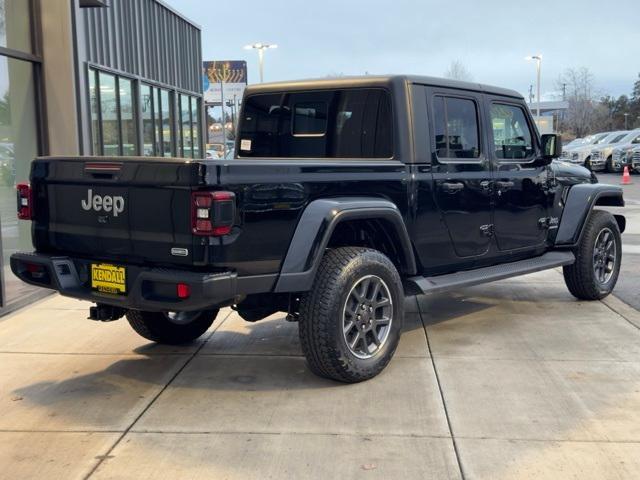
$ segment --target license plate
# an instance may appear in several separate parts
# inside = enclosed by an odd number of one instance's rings
[[[119,267],[114,265],[101,263],[100,264],[92,263],[91,266],[91,288],[100,292],[116,294],[126,294],[126,271],[125,267]]]

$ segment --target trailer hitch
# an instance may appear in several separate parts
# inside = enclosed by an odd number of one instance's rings
[[[92,320],[105,322],[114,321],[119,319],[124,316],[127,310],[123,308],[102,304],[98,304],[89,308],[89,315],[88,319]]]

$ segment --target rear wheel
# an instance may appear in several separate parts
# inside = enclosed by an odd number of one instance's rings
[[[588,300],[597,300],[605,297],[613,290],[618,278],[621,261],[621,237],[618,225],[614,217],[608,212],[596,210],[592,212],[587,221],[579,244],[575,251],[576,257],[575,263],[564,267],[563,271],[566,284],[570,292],[579,299]]]
[[[299,332],[302,347],[310,369],[317,375],[348,383],[352,383],[370,379],[382,371],[390,361],[398,344],[402,326],[404,293],[399,275],[391,260],[379,251],[357,247],[342,247],[327,252],[324,257],[317,273],[312,290],[301,297],[300,309]]]
[[[154,342],[164,344],[179,344],[191,342],[205,333],[212,324],[218,313],[218,309],[204,311],[186,312],[153,312],[129,310],[126,315],[128,322],[139,335]]]

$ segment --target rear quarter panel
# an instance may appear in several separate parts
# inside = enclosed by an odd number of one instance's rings
[[[408,167],[400,161],[375,159],[349,160],[324,160],[292,159],[282,160],[253,158],[212,163],[208,168],[214,169],[220,188],[235,192],[238,208],[237,226],[231,236],[220,240],[224,247],[211,249],[213,265],[236,269],[239,275],[277,273],[280,269],[302,212],[311,201],[320,198],[363,196],[385,198],[394,203],[406,218],[408,210],[407,186],[408,176]]]

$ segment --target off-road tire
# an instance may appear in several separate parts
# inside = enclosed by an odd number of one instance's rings
[[[143,337],[156,343],[174,345],[182,344],[190,342],[198,338],[206,332],[212,324],[220,310],[215,309],[197,312],[193,320],[188,323],[180,324],[171,321],[165,313],[129,310],[126,315],[127,320],[136,333]]]
[[[563,271],[565,282],[572,295],[581,300],[599,300],[611,293],[618,279],[621,262],[621,236],[617,222],[611,213],[595,209],[588,217],[580,242],[574,251],[576,260],[574,264],[563,267]],[[615,262],[612,275],[604,284],[597,279],[594,269],[594,253],[595,243],[598,236],[603,229],[608,229],[612,232],[615,245]]]
[[[300,305],[299,334],[302,348],[311,371],[319,376],[347,383],[354,383],[369,379],[380,373],[390,361],[398,345],[402,328],[404,301],[404,294],[401,280],[396,268],[389,258],[377,250],[359,247],[343,247],[330,250],[325,253],[315,277],[312,289],[301,296]],[[384,281],[392,301],[392,319],[386,340],[370,358],[360,358],[352,353],[346,342],[342,331],[345,305],[352,288],[366,276],[375,276]]]

